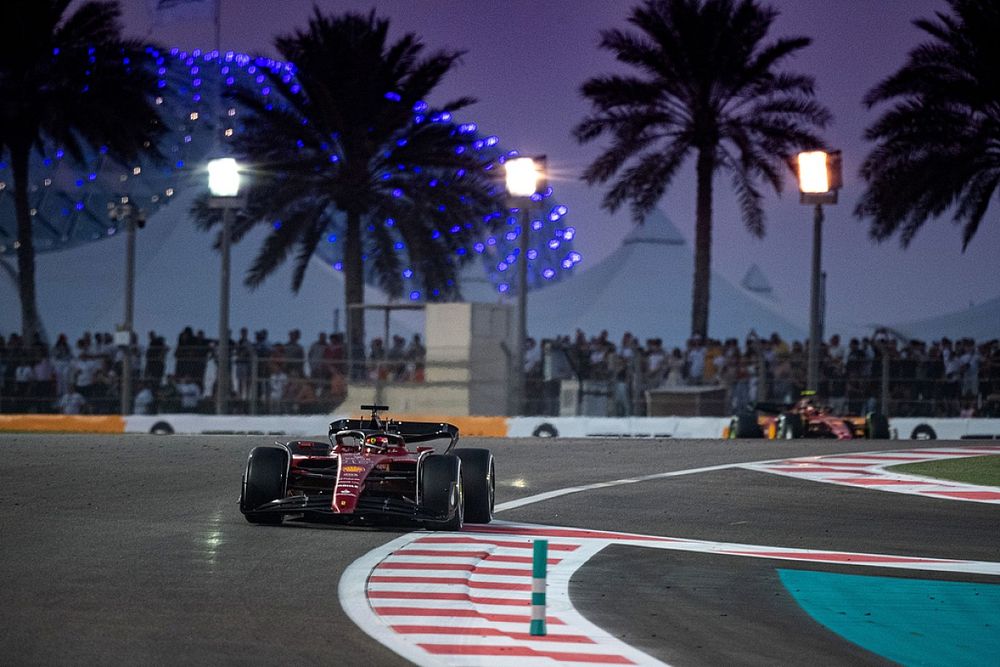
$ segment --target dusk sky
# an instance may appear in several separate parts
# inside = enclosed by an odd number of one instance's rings
[[[443,48],[467,51],[461,65],[445,80],[431,104],[471,94],[479,103],[461,112],[457,120],[478,122],[481,131],[499,136],[503,146],[529,154],[546,154],[556,198],[570,209],[569,221],[578,231],[574,246],[585,256],[578,270],[587,270],[616,248],[633,224],[626,209],[612,215],[599,208],[604,188],[586,186],[578,176],[601,149],[600,141],[580,147],[570,131],[590,110],[578,91],[585,79],[620,68],[609,53],[597,49],[600,29],[625,26],[633,3],[620,0],[379,0],[222,0],[221,49],[275,56],[273,37],[305,26],[315,3],[325,12],[375,11],[391,20],[394,36],[415,31],[430,50]],[[900,322],[960,309],[1000,295],[996,261],[1000,251],[1000,205],[992,205],[969,249],[962,254],[960,230],[948,218],[928,222],[906,252],[895,239],[877,245],[868,239],[867,226],[852,215],[862,187],[856,171],[869,149],[862,134],[878,115],[865,109],[860,100],[872,86],[902,65],[909,50],[925,38],[911,20],[948,9],[945,0],[770,0],[780,14],[770,38],[806,35],[814,41],[785,67],[817,78],[819,100],[831,110],[835,120],[825,133],[830,145],[843,151],[845,185],[838,205],[825,207],[823,265],[828,274],[828,333],[873,323]],[[757,241],[744,229],[725,174],[715,183],[713,269],[737,284],[753,262],[760,266],[772,284],[784,314],[804,325],[808,319],[812,209],[801,204],[790,173],[783,196],[767,196],[767,237]],[[214,49],[214,28],[200,23],[154,25],[148,0],[123,0],[127,33],[185,49]],[[687,163],[659,205],[687,239],[694,240],[694,161]]]

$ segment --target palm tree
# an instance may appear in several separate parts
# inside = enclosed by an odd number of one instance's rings
[[[954,208],[953,222],[962,225],[963,252],[977,231],[1000,182],[1000,81],[997,77],[997,65],[1000,61],[1000,5],[993,0],[948,0],[953,13],[936,12],[937,20],[919,19],[913,23],[932,38],[911,51],[905,65],[873,88],[863,100],[869,108],[881,103],[893,104],[866,132],[866,138],[877,143],[862,165],[861,172],[868,186],[855,210],[857,216],[871,218],[870,236],[880,242],[898,233],[902,246],[906,248],[926,221]]]
[[[110,157],[129,163],[142,153],[156,154],[155,139],[164,131],[154,101],[156,76],[146,65],[150,60],[142,43],[121,38],[118,2],[83,2],[71,13],[67,12],[72,0],[10,0],[5,7],[4,21],[0,21],[0,152],[9,155],[17,223],[17,266],[24,340],[31,345],[40,324],[35,287],[35,265],[31,205],[29,198],[29,163],[32,150],[47,151],[58,145],[82,164],[85,150],[105,150]]]
[[[605,209],[614,212],[628,201],[637,224],[653,209],[688,156],[694,154],[697,181],[695,257],[691,334],[707,337],[712,233],[713,178],[720,169],[730,173],[746,228],[757,237],[764,236],[764,220],[758,181],[765,181],[780,193],[785,160],[795,149],[822,145],[812,128],[825,126],[831,114],[814,100],[814,82],[811,77],[777,70],[779,63],[810,43],[810,38],[796,37],[763,42],[778,13],[749,0],[647,0],[633,10],[628,20],[636,30],[606,30],[601,33],[600,47],[613,52],[619,61],[637,71],[635,75],[607,75],[589,79],[582,87],[582,94],[591,101],[594,112],[577,125],[573,133],[582,144],[608,134],[612,143],[585,171],[582,178],[591,185],[616,179],[602,201]]]
[[[233,229],[237,239],[258,223],[272,227],[244,281],[250,287],[258,286],[294,251],[293,291],[297,291],[319,242],[335,238],[342,243],[346,305],[363,303],[366,267],[390,296],[399,297],[414,280],[421,296],[431,300],[457,296],[456,268],[469,255],[462,250],[474,233],[473,221],[499,209],[495,188],[471,144],[475,127],[451,122],[451,113],[473,102],[469,97],[455,100],[434,111],[423,101],[455,65],[462,53],[442,50],[423,57],[423,44],[411,33],[390,44],[387,40],[389,21],[352,13],[326,17],[316,8],[306,30],[278,38],[274,44],[284,59],[294,66],[294,78],[286,71],[270,72],[271,84],[282,102],[246,89],[235,94],[250,114],[233,145],[238,156],[254,165],[246,212]],[[363,341],[364,318],[348,308],[348,330],[351,341]],[[203,208],[198,216],[209,225],[214,220]]]

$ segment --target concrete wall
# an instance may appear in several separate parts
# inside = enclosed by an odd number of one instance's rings
[[[506,351],[513,350],[515,339],[513,307],[501,304],[469,303],[427,304],[425,311],[425,339],[427,348],[424,383],[387,383],[381,387],[379,400],[394,412],[425,413],[459,415],[506,415],[508,410],[508,397],[511,386],[510,365]],[[376,386],[351,384],[343,407],[350,409],[376,401]]]

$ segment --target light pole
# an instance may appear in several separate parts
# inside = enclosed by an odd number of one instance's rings
[[[822,204],[836,204],[838,191],[842,184],[840,151],[828,152],[820,151],[800,152],[797,157],[797,169],[801,203],[814,206],[814,217],[811,279],[810,322],[807,373],[807,389],[813,392],[817,391],[819,383],[819,369],[823,314],[821,282],[822,278],[821,259],[823,213]]]
[[[145,223],[145,212],[135,207],[130,201],[128,196],[122,196],[117,204],[108,204],[111,220],[123,220],[126,227],[125,303],[123,330],[116,332],[116,344],[124,349],[121,384],[121,415],[131,414],[133,388],[132,384],[133,370],[132,342],[134,322],[135,253],[136,230],[143,227]]]
[[[534,158],[524,157],[509,159],[505,162],[506,176],[506,189],[513,203],[521,208],[521,228],[519,236],[518,271],[518,323],[514,359],[515,367],[515,395],[513,403],[514,414],[522,414],[525,408],[526,388],[526,380],[524,367],[527,332],[528,252],[529,248],[530,210],[531,196],[544,189],[545,173],[545,155]]]
[[[220,158],[209,161],[208,166],[210,198],[208,207],[222,209],[223,216],[220,249],[222,257],[220,295],[219,334],[217,352],[216,414],[227,414],[230,389],[229,344],[230,251],[230,243],[232,222],[235,211],[245,206],[245,198],[239,196],[240,180],[239,164],[232,158]]]

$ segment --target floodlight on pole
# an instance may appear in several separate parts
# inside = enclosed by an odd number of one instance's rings
[[[801,203],[815,206],[812,257],[809,344],[807,368],[807,389],[814,392],[818,390],[819,380],[819,352],[823,335],[822,331],[823,311],[821,255],[823,214],[822,204],[836,204],[838,191],[842,184],[841,155],[840,151],[829,152],[821,151],[799,152],[795,162],[799,185]]]
[[[541,183],[544,179],[544,158],[520,157],[509,159],[505,162],[506,186],[509,195],[513,197],[529,197],[539,191]]]
[[[234,158],[217,158],[209,161],[207,167],[209,178],[209,190],[213,197],[238,197],[241,180],[239,166]]]
[[[209,190],[212,196],[209,201],[209,208],[222,208],[223,216],[220,244],[221,262],[219,335],[217,349],[216,414],[227,414],[231,380],[230,375],[229,322],[230,274],[230,252],[231,234],[234,212],[246,205],[245,197],[240,197],[240,166],[235,159],[226,157],[210,160],[207,165]]]
[[[528,273],[527,267],[529,243],[531,197],[545,188],[546,156],[532,157],[520,157],[508,159],[505,163],[506,177],[506,188],[513,207],[520,207],[522,221],[519,236],[518,265],[518,286],[517,299],[518,321],[514,359],[515,393],[511,406],[514,414],[523,414],[525,409],[526,381],[524,365],[527,334],[527,307]]]

